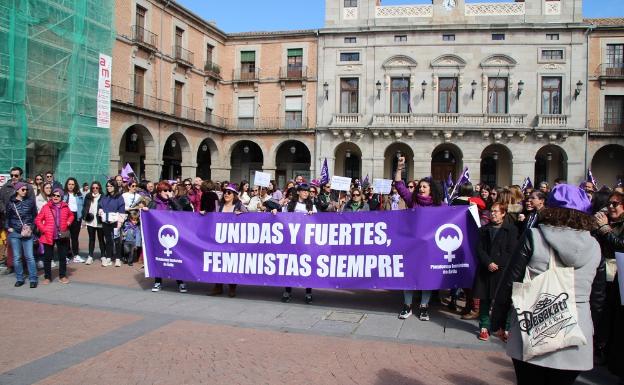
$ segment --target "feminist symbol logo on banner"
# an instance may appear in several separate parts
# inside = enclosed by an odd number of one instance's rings
[[[447,253],[444,257],[450,264],[455,257],[455,254],[452,253],[460,247],[463,241],[463,234],[460,228],[454,224],[444,224],[437,229],[435,236],[435,241],[438,247],[439,248]],[[442,231],[450,229],[455,231],[457,235],[453,236],[449,235],[441,238]]]
[[[158,234],[158,238],[159,242],[165,249],[164,253],[169,257],[172,253],[171,249],[177,245],[179,237],[178,231],[176,227],[172,225],[163,225],[159,230]],[[168,233],[163,235],[164,230],[171,230],[174,234]]]

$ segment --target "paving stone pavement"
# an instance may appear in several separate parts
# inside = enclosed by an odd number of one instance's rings
[[[104,268],[99,265],[69,264],[69,286],[55,282],[47,286],[13,288],[14,276],[0,276],[0,321],[5,327],[0,330],[0,384],[257,384],[455,384],[515,384],[511,360],[505,356],[503,344],[496,340],[482,342],[476,339],[477,327],[476,321],[464,321],[438,307],[432,309],[430,322],[422,322],[413,317],[406,320],[397,319],[402,293],[389,291],[315,290],[313,305],[303,304],[303,291],[295,289],[292,304],[279,303],[281,288],[239,286],[236,298],[206,296],[211,286],[200,283],[189,283],[189,294],[177,293],[174,282],[165,282],[165,290],[155,294],[150,291],[151,281],[144,278],[140,265]],[[601,368],[579,378],[578,384],[616,384],[616,380]]]

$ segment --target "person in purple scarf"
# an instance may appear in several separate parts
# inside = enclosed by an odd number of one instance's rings
[[[395,175],[395,187],[401,197],[405,202],[408,208],[441,206],[443,198],[443,193],[441,189],[440,184],[434,181],[429,177],[419,180],[413,192],[408,189],[401,177],[402,173],[405,168],[405,157],[399,157],[397,168]],[[422,321],[429,321],[429,316],[428,309],[431,296],[431,290],[423,290],[421,293],[421,300],[418,317]],[[399,314],[399,319],[405,319],[412,315],[413,290],[404,290],[404,303],[403,308]]]

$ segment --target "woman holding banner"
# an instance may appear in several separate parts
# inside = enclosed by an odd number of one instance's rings
[[[301,213],[311,215],[317,212],[317,210],[310,198],[309,188],[310,186],[306,183],[302,183],[297,186],[297,198],[290,201],[287,205],[283,207],[283,212],[290,212]],[[286,287],[281,299],[282,302],[287,303],[291,301],[292,287]],[[306,288],[306,293],[304,298],[305,304],[310,304],[312,301],[312,288]]]
[[[412,192],[406,187],[402,178],[402,173],[405,168],[405,157],[401,156],[398,161],[394,184],[399,194],[406,204],[408,208],[441,206],[443,199],[443,193],[439,184],[435,182],[430,178],[423,178],[417,184],[417,188]],[[419,319],[422,321],[429,321],[429,316],[428,309],[432,291],[424,289],[421,293],[421,300],[419,308]],[[399,319],[405,319],[412,315],[413,290],[404,290],[404,303],[403,308],[399,314]]]
[[[240,214],[248,211],[245,205],[239,198],[239,192],[235,183],[231,183],[224,189],[222,198],[219,207],[219,212],[228,213]],[[221,295],[223,292],[223,283],[217,283],[209,294],[212,296]],[[229,284],[229,290],[228,295],[231,299],[236,296],[236,284]],[[240,185],[244,187],[244,184]]]
[[[165,181],[160,181],[156,187],[156,193],[153,200],[149,204],[147,209],[162,210],[182,211],[182,208],[176,199],[174,199],[174,193],[170,184]],[[162,288],[162,277],[155,277],[152,292],[159,292]],[[178,287],[179,293],[186,293],[187,289],[185,283],[181,280],[176,280]]]

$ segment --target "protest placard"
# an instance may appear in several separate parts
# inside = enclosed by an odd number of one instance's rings
[[[262,172],[260,171],[256,171],[255,174],[253,184],[262,187],[268,187],[270,183],[271,178],[271,174]]]
[[[332,190],[341,191],[350,191],[351,185],[351,178],[347,177],[337,176],[332,176],[331,182],[330,182]]]
[[[374,178],[373,181],[374,192],[376,193],[383,194],[389,194],[391,191],[392,180],[388,179],[380,179]]]

